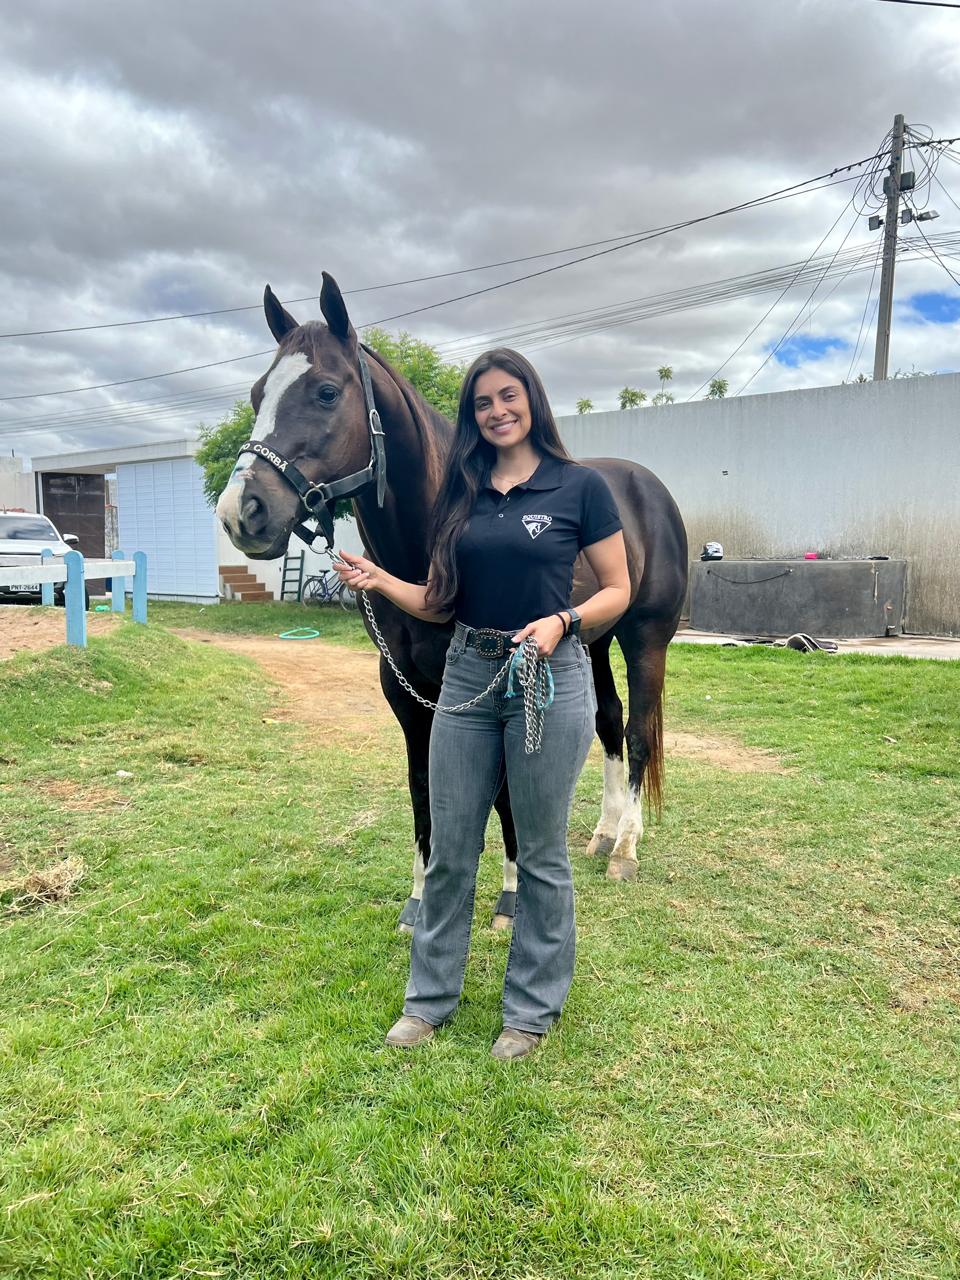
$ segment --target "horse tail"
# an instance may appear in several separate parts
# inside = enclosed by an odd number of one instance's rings
[[[644,736],[644,748],[647,760],[644,772],[643,785],[648,810],[659,820],[662,816],[664,791],[663,701],[665,692],[661,686],[659,695],[647,718]]]

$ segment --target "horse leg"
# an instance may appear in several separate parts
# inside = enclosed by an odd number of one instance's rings
[[[380,668],[381,687],[403,731],[406,746],[408,769],[408,782],[414,821],[413,875],[411,892],[402,910],[398,923],[399,932],[412,934],[420,904],[426,868],[429,859],[431,828],[428,774],[429,742],[433,713],[419,704],[404,691],[386,662],[381,661]]]
[[[503,888],[494,911],[492,926],[495,931],[506,931],[511,929],[515,912],[517,889],[517,838],[510,803],[508,785],[505,778],[494,803],[501,823],[504,846]]]
[[[610,647],[613,636],[609,634],[589,645],[597,703],[596,728],[604,753],[603,797],[600,817],[586,850],[586,856],[608,855],[614,849],[625,800],[623,706],[616,689],[610,664]]]
[[[628,770],[627,795],[607,869],[607,878],[620,881],[635,879],[637,871],[637,843],[642,838],[644,826],[642,793],[645,780],[648,800],[656,812],[660,812],[662,801],[663,761],[662,702],[668,637],[662,635],[662,628],[626,621],[616,634],[625,657],[628,682],[629,712],[626,727]]]

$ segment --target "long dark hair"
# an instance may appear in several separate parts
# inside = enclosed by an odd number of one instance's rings
[[[474,405],[474,388],[478,377],[492,369],[501,370],[522,382],[528,396],[532,423],[528,438],[538,453],[567,461],[573,461],[562,442],[541,379],[527,359],[512,349],[503,347],[490,350],[477,358],[467,372],[461,389],[455,433],[433,513],[430,532],[431,558],[430,582],[426,598],[427,607],[438,612],[451,610],[458,590],[459,578],[456,560],[456,547],[476,500],[482,482],[496,462],[497,452],[494,446],[483,439],[477,426]]]

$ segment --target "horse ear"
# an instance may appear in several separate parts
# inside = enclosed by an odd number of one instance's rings
[[[326,272],[322,272],[323,283],[319,301],[322,314],[332,333],[343,340],[354,333],[342,295],[335,279]]]
[[[264,293],[264,309],[267,322],[271,332],[279,345],[289,332],[298,327],[298,322],[288,313],[267,284]]]

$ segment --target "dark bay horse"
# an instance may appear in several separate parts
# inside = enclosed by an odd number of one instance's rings
[[[320,303],[325,322],[297,323],[267,286],[263,300],[267,322],[279,346],[273,365],[251,390],[256,426],[218,503],[217,514],[235,546],[253,559],[273,559],[284,555],[292,530],[305,531],[299,521],[311,516],[331,535],[335,499],[351,495],[366,554],[392,574],[409,581],[426,582],[429,565],[427,527],[454,427],[374,351],[359,343],[337,283],[324,272]],[[631,583],[629,609],[612,626],[583,633],[592,661],[598,707],[596,726],[605,755],[602,811],[586,853],[608,855],[607,877],[630,880],[637,872],[637,843],[643,832],[641,789],[659,812],[663,785],[662,700],[667,646],[676,630],[687,585],[687,540],[678,508],[662,483],[645,467],[620,459],[586,459],[607,481],[621,512]],[[380,659],[380,685],[405,735],[415,840],[413,889],[401,917],[401,927],[412,928],[431,848],[427,761],[432,712],[404,690],[385,658]],[[369,599],[379,627],[400,671],[423,698],[436,702],[452,624],[438,626],[409,616],[376,593]],[[506,785],[495,802],[502,826],[506,854],[503,895],[497,904],[495,924],[509,926],[516,895],[516,842]],[[627,725],[610,667],[610,646],[615,637],[625,658],[629,699]],[[577,561],[572,602],[575,606],[599,588],[583,556]],[[624,777],[624,736],[629,767]]]

